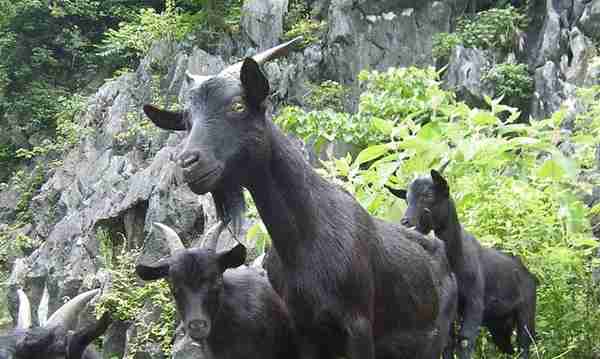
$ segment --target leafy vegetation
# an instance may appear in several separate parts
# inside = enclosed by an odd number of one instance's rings
[[[134,68],[142,55],[146,53],[153,42],[160,40],[177,41],[199,29],[214,33],[226,28],[231,29],[238,25],[242,0],[151,0],[147,1],[119,0],[80,0],[58,1],[27,0],[17,1],[0,0],[0,53],[4,54],[0,60],[0,118],[6,125],[7,133],[0,136],[0,163],[6,170],[0,174],[0,181],[6,181],[19,165],[30,161],[35,153],[46,150],[55,151],[58,141],[51,145],[47,140],[61,135],[61,117],[79,96],[93,89],[100,80],[121,68]],[[19,149],[20,155],[14,156]]]
[[[170,353],[175,331],[176,319],[176,310],[167,281],[157,281],[142,283],[138,280],[135,270],[136,260],[140,253],[134,250],[127,252],[123,252],[113,258],[112,253],[104,259],[110,265],[109,270],[111,277],[111,287],[109,292],[102,297],[95,310],[99,314],[110,311],[114,318],[132,323],[136,330],[133,341],[128,344],[128,351],[125,356],[126,359],[136,358],[136,353],[143,351],[147,343],[160,343],[163,353]],[[152,311],[159,311],[159,317],[154,323],[149,324],[150,318],[145,316]]]
[[[533,78],[529,75],[526,64],[504,63],[493,66],[483,74],[482,81],[488,81],[494,84],[497,94],[506,98],[521,100],[526,100],[530,98],[534,89]]]
[[[519,41],[519,37],[523,31],[527,28],[528,20],[526,16],[518,9],[509,6],[505,8],[494,8],[480,12],[473,16],[464,16],[458,20],[456,30],[453,34],[443,33],[435,35],[433,41],[433,56],[436,58],[445,62],[449,59],[452,49],[459,44],[469,48],[492,49],[508,52],[518,48]]]
[[[284,39],[290,40],[299,36],[303,37],[302,41],[300,44],[301,47],[306,47],[318,41],[323,37],[326,30],[327,24],[325,21],[319,21],[312,18],[311,15],[310,10],[304,1],[300,0],[289,1],[287,17],[284,20]]]
[[[589,358],[600,349],[600,338],[596,335],[600,330],[600,298],[591,278],[592,269],[599,264],[595,256],[599,242],[592,236],[589,220],[590,211],[576,194],[590,189],[576,181],[579,174],[587,168],[595,147],[592,134],[598,131],[598,106],[594,102],[600,92],[587,91],[589,110],[577,119],[578,126],[570,140],[574,142],[576,156],[568,157],[555,146],[561,140],[560,125],[565,114],[558,112],[554,117],[528,125],[516,123],[519,113],[516,109],[500,104],[498,100],[487,99],[490,110],[471,108],[457,101],[453,93],[442,90],[435,71],[431,69],[390,69],[386,72],[362,72],[360,79],[367,91],[361,95],[358,115],[335,114],[362,120],[361,125],[369,134],[339,131],[347,135],[347,140],[363,149],[355,158],[349,156],[323,163],[322,174],[349,190],[373,215],[398,221],[406,205],[388,194],[383,185],[404,187],[418,174],[425,174],[445,161],[451,160],[446,171],[463,225],[483,243],[520,256],[539,280],[537,316],[538,332],[534,357],[545,358]],[[306,119],[316,114],[286,109],[278,119],[287,129],[304,138],[317,129],[312,125],[307,130]],[[479,357],[498,357],[492,345],[484,337],[479,344]],[[333,118],[324,111],[320,122],[326,122]]]

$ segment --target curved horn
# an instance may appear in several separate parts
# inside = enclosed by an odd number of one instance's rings
[[[302,40],[301,35],[287,42],[271,48],[257,54],[251,57],[260,65],[262,65],[272,60],[285,56],[289,53],[290,48],[296,43]],[[242,61],[236,63],[229,66],[220,72],[219,75],[234,75],[239,74],[243,63]]]
[[[45,284],[43,292],[42,297],[39,304],[37,314],[38,312],[38,319],[39,325],[43,327],[46,323],[48,318],[49,292],[48,294],[47,284]]]
[[[100,289],[94,289],[80,294],[70,300],[58,309],[47,321],[45,327],[48,328],[53,328],[62,325],[68,330],[74,328],[77,322],[78,315],[93,297],[100,293]]]
[[[203,243],[203,247],[216,251],[217,249],[218,240],[222,232],[227,226],[223,221],[220,221],[207,230]]]
[[[450,159],[449,159],[440,167],[441,168],[437,171],[441,174],[442,174],[450,162]]]
[[[163,224],[158,222],[154,222],[154,224],[162,233],[168,244],[171,254],[178,250],[186,249],[177,233],[171,228]]]
[[[31,309],[30,301],[24,291],[18,288],[17,292],[19,303],[17,321],[17,329],[28,329],[32,326]]]

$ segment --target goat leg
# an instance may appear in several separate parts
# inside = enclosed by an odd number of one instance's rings
[[[459,358],[462,359],[470,359],[474,348],[476,339],[479,333],[479,329],[482,323],[484,309],[483,298],[475,296],[477,297],[465,298],[464,312],[462,323],[458,337],[458,343],[457,343]]]

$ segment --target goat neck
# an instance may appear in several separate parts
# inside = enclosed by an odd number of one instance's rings
[[[322,220],[333,213],[325,214],[329,208],[325,206],[319,206],[318,201],[329,195],[331,190],[327,185],[304,159],[297,145],[293,143],[268,119],[269,125],[271,154],[270,159],[258,166],[247,186],[254,200],[261,217],[273,241],[274,246],[286,266],[293,267],[298,260],[298,250],[300,242],[314,241],[317,236],[309,231],[313,230],[317,221]]]
[[[463,230],[459,220],[454,201],[450,198],[448,201],[448,217],[446,223],[440,226],[437,226],[434,230],[436,236],[446,243],[447,257],[450,264],[454,271],[456,270],[462,261],[463,253],[463,242],[462,238]]]

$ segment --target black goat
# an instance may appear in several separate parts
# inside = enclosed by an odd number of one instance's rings
[[[224,226],[219,226],[211,237],[209,242],[204,248],[185,248],[175,231],[165,225],[155,223],[168,241],[171,251],[171,257],[151,265],[137,264],[136,271],[143,280],[169,279],[177,308],[183,322],[183,327],[187,335],[202,348],[207,358],[226,359],[249,358],[264,359],[296,359],[295,335],[290,315],[283,301],[272,288],[266,278],[253,268],[239,268],[227,270],[245,264],[246,248],[240,244],[226,252],[216,253],[217,239]]]
[[[93,290],[81,294],[75,297],[58,309],[48,320],[44,326],[31,328],[31,310],[29,300],[23,291],[18,289],[19,305],[17,328],[7,335],[0,337],[0,359],[101,359],[100,355],[87,346],[94,340],[102,335],[111,323],[110,313],[105,313],[100,320],[82,329],[73,331],[76,324],[78,315],[88,302],[101,291]]]
[[[521,358],[529,358],[529,347],[535,335],[536,279],[527,269],[518,257],[504,254],[495,249],[483,247],[472,235],[465,231],[459,222],[454,202],[450,196],[448,184],[439,172],[432,170],[430,176],[417,178],[410,185],[408,191],[388,188],[395,196],[407,200],[408,207],[400,223],[406,226],[414,226],[420,233],[429,233],[432,229],[438,238],[446,243],[448,260],[457,277],[459,292],[459,315],[461,327],[458,334],[459,346],[458,350],[459,358],[470,358],[481,324],[489,329],[494,342],[503,353],[513,354],[511,339],[512,333],[516,326],[518,345],[522,352]]]
[[[423,236],[406,228],[371,217],[349,193],[321,178],[304,159],[297,146],[281,132],[266,114],[269,84],[259,67],[264,61],[283,55],[294,40],[229,67],[219,74],[208,78],[190,76],[191,88],[183,112],[164,111],[150,105],[143,106],[145,113],[156,125],[164,129],[188,131],[185,145],[178,157],[178,164],[189,187],[198,194],[211,192],[218,208],[228,221],[240,214],[242,186],[249,190],[271,238],[276,255],[268,256],[277,260],[280,279],[275,286],[287,304],[299,332],[302,358],[329,358],[344,356],[349,359],[398,358],[438,358],[446,342],[456,303],[456,283],[441,247],[432,253],[422,248]]]

